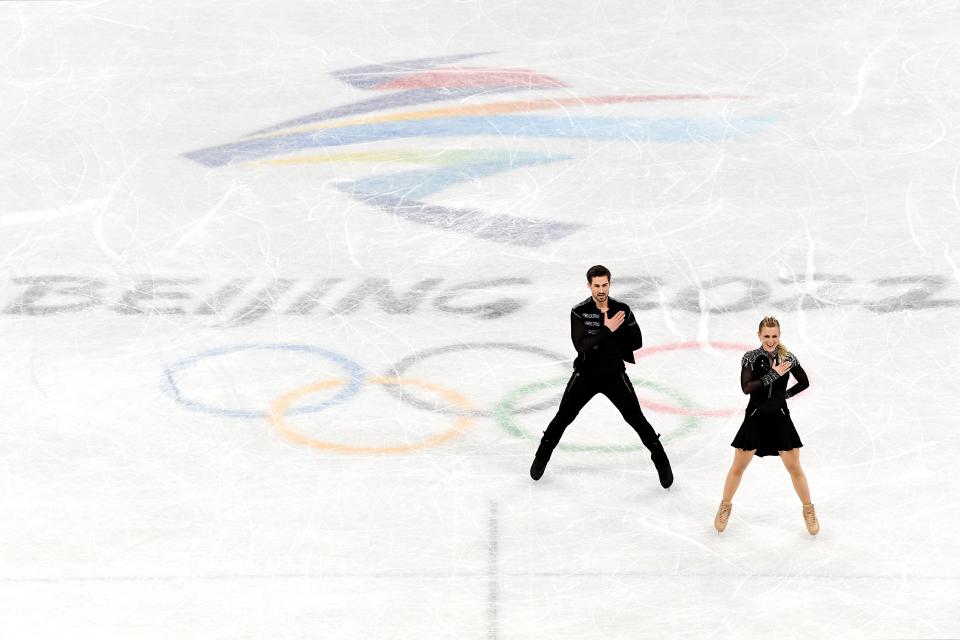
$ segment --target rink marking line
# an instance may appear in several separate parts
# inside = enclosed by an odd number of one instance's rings
[[[577,98],[505,101],[482,104],[439,108],[405,112],[385,115],[367,116],[345,120],[315,124],[274,131],[269,134],[246,137],[242,140],[254,140],[289,134],[362,125],[419,120],[456,116],[479,116],[554,109],[570,106],[580,106],[686,100],[743,99],[739,96],[714,96],[699,94],[678,94],[672,95],[601,96]]]
[[[488,622],[488,639],[494,640],[498,637],[499,617],[499,577],[500,573],[499,566],[499,523],[498,504],[496,500],[490,500],[489,507],[490,511],[489,522],[488,586],[487,618]]]
[[[379,446],[350,445],[312,438],[301,433],[287,423],[285,417],[290,411],[290,406],[300,398],[315,392],[346,385],[348,381],[335,379],[312,383],[285,393],[272,402],[270,406],[269,419],[274,429],[282,436],[296,443],[310,448],[348,454],[364,454],[371,455],[407,453],[437,446],[462,434],[474,425],[473,416],[458,416],[452,427],[440,433],[418,441],[401,445]],[[413,378],[385,377],[367,377],[365,383],[384,386],[397,386],[412,385],[435,392],[461,408],[469,410],[473,408],[472,404],[464,397],[455,391],[437,384]]]

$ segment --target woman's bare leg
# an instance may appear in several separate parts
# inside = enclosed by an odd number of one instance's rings
[[[726,478],[723,491],[723,501],[728,502],[732,502],[732,498],[738,488],[744,472],[746,468],[754,456],[756,450],[746,451],[739,449],[735,449],[735,453],[734,460]]]
[[[811,503],[810,493],[806,477],[800,463],[799,456],[800,452],[799,447],[788,451],[781,451],[780,454],[781,459],[790,474],[794,489],[803,504],[807,505]]]

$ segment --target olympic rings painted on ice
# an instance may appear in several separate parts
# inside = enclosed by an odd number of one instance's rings
[[[731,409],[711,409],[692,411],[687,408],[664,405],[656,405],[652,403],[647,405],[653,410],[681,415],[688,415],[702,417],[726,417],[743,411],[742,407]],[[699,342],[683,342],[659,345],[651,347],[646,347],[634,353],[636,358],[647,357],[658,353],[682,350],[704,350],[704,344]],[[720,350],[730,350],[742,352],[753,350],[754,346],[739,343],[721,342],[711,342],[706,343],[707,347]]]
[[[271,403],[270,420],[274,428],[284,437],[296,443],[315,449],[327,450],[347,454],[391,454],[406,453],[439,445],[457,436],[461,435],[473,425],[474,419],[470,416],[460,416],[455,421],[453,427],[435,435],[413,443],[389,446],[360,446],[343,444],[312,438],[297,431],[286,422],[285,417],[293,413],[290,409],[290,405],[304,396],[333,387],[344,386],[349,382],[342,380],[327,380],[310,384],[283,394]],[[367,377],[366,383],[389,387],[394,386],[413,385],[438,393],[449,401],[467,411],[472,410],[472,406],[468,400],[453,390],[431,383],[415,379],[391,377]]]
[[[569,357],[545,349],[517,343],[501,342],[474,342],[470,343],[459,343],[427,349],[407,355],[389,371],[384,376],[401,376],[414,364],[434,356],[462,351],[477,350],[503,350],[530,353],[559,364],[572,361]],[[498,415],[499,408],[466,410],[452,407],[446,408],[422,401],[398,390],[397,394],[401,399],[415,407],[429,411],[462,416],[491,417]],[[514,413],[523,414],[537,412],[556,405],[556,400],[549,399],[537,404],[514,409]]]
[[[543,389],[556,386],[563,386],[569,382],[565,377],[525,385],[511,392],[500,402],[496,416],[498,424],[510,434],[529,440],[538,439],[520,428],[512,419],[514,412],[512,406],[520,398]],[[685,395],[658,384],[630,377],[631,382],[636,385],[652,389],[669,396],[681,404],[688,412],[681,424],[681,428],[660,438],[664,442],[668,442],[692,431],[699,425],[699,418],[691,411],[694,407],[692,401]],[[626,452],[646,449],[643,445],[584,445],[566,444],[561,441],[558,445],[559,449],[580,452]],[[649,402],[641,404],[650,408]]]
[[[174,398],[176,402],[191,410],[218,415],[247,418],[267,418],[268,412],[260,410],[236,409],[213,407],[187,397],[181,392],[176,380],[177,374],[196,365],[201,360],[237,352],[259,350],[279,350],[303,352],[318,355],[339,365],[344,369],[348,376],[341,390],[332,397],[313,405],[307,405],[291,410],[289,416],[320,411],[332,405],[343,402],[360,390],[364,380],[364,370],[358,363],[338,353],[310,345],[278,343],[280,344],[244,344],[208,350],[180,360],[167,367],[164,372],[164,390]]]
[[[186,409],[217,415],[247,418],[268,418],[282,437],[306,446],[343,453],[384,454],[409,452],[441,444],[461,434],[472,426],[474,417],[492,417],[509,433],[527,439],[533,438],[514,423],[514,414],[528,414],[557,406],[555,398],[520,407],[515,406],[520,399],[542,389],[566,384],[565,377],[525,385],[511,392],[492,409],[480,409],[454,390],[415,378],[403,376],[414,364],[438,355],[474,350],[503,350],[534,354],[554,363],[565,363],[569,358],[548,350],[521,344],[504,342],[459,343],[427,349],[405,356],[386,376],[369,377],[362,366],[345,355],[330,350],[303,344],[244,344],[208,350],[179,360],[164,369],[164,390]],[[343,378],[314,383],[283,394],[272,402],[268,411],[244,408],[228,408],[211,406],[188,397],[181,391],[177,378],[180,373],[196,365],[203,359],[239,352],[257,350],[284,350],[318,355],[340,366],[347,375]],[[346,401],[358,393],[365,383],[382,386],[412,406],[432,412],[456,416],[453,426],[441,433],[410,444],[378,447],[350,445],[314,439],[298,432],[286,422],[287,417],[320,411]],[[674,405],[645,401],[641,406],[653,411],[673,414],[683,417],[680,429],[664,436],[666,442],[688,433],[698,426],[700,417],[724,417],[741,410],[700,409],[686,396],[657,384],[637,379],[634,383],[666,395],[676,400]],[[647,347],[636,353],[636,357],[646,357],[666,351],[704,349],[706,345],[696,342],[685,342]],[[415,386],[438,394],[449,402],[449,406],[439,406],[412,396],[403,386]],[[576,445],[560,443],[561,448],[578,451],[627,451],[641,449],[641,445],[622,446]],[[335,393],[318,403],[293,406],[300,398],[327,389],[337,389]],[[706,348],[748,351],[751,345],[711,341]]]

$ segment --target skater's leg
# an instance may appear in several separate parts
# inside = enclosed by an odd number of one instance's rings
[[[557,412],[543,433],[542,441],[552,442],[555,446],[562,436],[565,430],[573,421],[586,404],[597,392],[595,385],[591,384],[591,380],[579,372],[575,371],[568,382],[562,397]]]
[[[657,469],[661,485],[666,489],[673,484],[673,473],[665,451],[659,440],[659,436],[645,417],[641,409],[634,389],[626,373],[622,372],[619,376],[611,376],[601,390],[610,400],[618,410],[626,422],[636,431],[642,442],[651,452],[651,458]]]
[[[815,535],[821,530],[815,509],[812,503],[806,478],[799,461],[799,448],[786,451],[780,451],[780,457],[790,474],[794,488],[803,505],[802,512],[807,530],[811,535]]]
[[[795,490],[802,503],[806,505],[811,503],[811,499],[807,480],[804,472],[800,464],[799,456],[800,452],[799,447],[791,450],[779,452],[782,461],[790,474],[792,483]]]
[[[729,470],[725,481],[722,500],[715,517],[714,526],[719,534],[726,529],[732,509],[732,499],[739,485],[745,470],[755,455],[756,450],[748,450],[736,449],[733,464]]]
[[[585,405],[597,392],[595,386],[579,372],[575,371],[567,385],[556,414],[543,433],[530,473],[533,479],[537,480],[541,477],[550,458],[565,430],[572,422]]]
[[[734,495],[740,483],[745,470],[754,456],[756,450],[748,451],[736,449],[733,463],[728,472],[724,486],[722,498],[724,502],[731,502]]]
[[[634,389],[625,371],[618,377],[611,376],[610,380],[604,386],[601,391],[614,405],[628,424],[636,431],[644,445],[652,451],[654,447],[659,446],[659,436],[645,417],[642,411]]]

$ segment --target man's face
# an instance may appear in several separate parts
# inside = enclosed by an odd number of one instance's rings
[[[596,304],[602,306],[606,305],[608,298],[610,285],[609,278],[605,276],[598,276],[592,278],[589,285],[591,292],[591,294]]]

